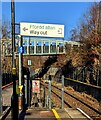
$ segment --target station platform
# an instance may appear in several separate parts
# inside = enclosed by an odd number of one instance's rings
[[[79,110],[71,108],[64,108],[64,110],[59,109],[55,109],[55,110],[57,113],[60,119],[61,120],[65,120],[63,119],[70,120],[83,120],[81,119],[86,120],[90,120],[86,117],[88,116],[86,116],[79,111]]]
[[[28,119],[39,120],[56,120],[56,118],[53,112],[51,111],[53,110],[43,109],[44,110],[40,109],[33,109],[31,108],[27,110],[25,115],[24,120],[30,120]]]
[[[64,110],[57,108],[51,110],[47,109],[40,109],[36,108],[32,109],[34,108],[29,108],[26,112],[24,118],[24,120],[30,120],[28,119],[39,120],[65,120],[63,119],[69,120],[67,119],[72,120],[77,120],[75,119],[79,120],[83,119],[86,120],[90,120],[86,117],[88,116],[86,116],[76,109],[68,108],[64,108]]]
[[[75,119],[79,120],[83,119],[84,120],[92,120],[86,116],[79,111],[79,110],[71,108],[64,108],[64,110],[57,108],[50,110],[45,108],[43,109],[36,108],[32,109],[34,108],[29,108],[25,113],[21,113],[19,119],[20,120],[31,120],[29,119],[38,120],[65,120],[63,119],[70,120],[77,120]],[[6,119],[8,119],[6,120],[11,119],[11,115],[10,113]]]

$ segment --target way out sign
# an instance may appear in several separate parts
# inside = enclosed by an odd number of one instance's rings
[[[36,23],[31,23],[21,22],[20,25],[20,35],[25,36],[36,36],[40,37],[38,36],[43,37],[53,37],[60,38],[64,38],[64,25],[56,24],[50,24]]]
[[[40,81],[38,80],[33,80],[32,83],[32,92],[35,93],[40,93]]]

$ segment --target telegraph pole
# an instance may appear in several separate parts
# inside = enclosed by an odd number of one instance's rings
[[[12,117],[12,120],[18,120],[18,96],[16,92],[16,65],[15,50],[15,7],[14,0],[12,0],[11,3],[11,14],[12,24],[11,22],[12,26],[12,73],[13,87],[13,94],[11,99],[11,103],[12,115],[11,113]]]

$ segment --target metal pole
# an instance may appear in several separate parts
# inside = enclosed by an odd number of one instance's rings
[[[27,88],[27,82],[28,78],[27,80],[27,75],[24,75],[25,87],[25,105],[28,106],[28,99],[27,99],[28,97],[27,94],[28,96],[27,91],[28,93]]]
[[[97,84],[98,87],[99,79],[99,69],[97,69],[97,74],[96,72],[97,76],[96,78]]]
[[[2,45],[1,47],[2,43],[1,45],[2,40],[0,40],[0,115],[2,112],[2,67],[1,60],[2,62],[1,56],[2,58],[1,53],[1,49]]]
[[[22,53],[19,53],[19,86],[22,85],[22,80],[21,82],[22,76],[22,60],[21,62],[22,58]],[[20,34],[19,36],[19,47],[23,46],[22,45],[21,43],[22,43]]]
[[[49,109],[51,109],[51,75],[49,75],[49,89],[48,87],[49,91]]]
[[[22,71],[22,53],[19,52],[19,88],[22,89],[23,89],[22,86],[23,88],[22,83],[22,78],[23,80]],[[20,104],[19,105],[19,109],[22,109],[22,94],[20,89],[19,98],[20,99],[18,99]],[[22,47],[22,36],[21,35],[17,35],[19,36],[19,47]]]
[[[11,116],[12,114],[12,119],[14,120],[18,120],[18,95],[16,93],[16,65],[15,50],[15,7],[14,0],[12,0],[11,3],[11,13],[12,17],[11,15],[12,21],[12,72],[13,86],[13,95],[11,99],[11,104],[12,112]]]
[[[28,69],[29,69],[28,82],[28,90],[29,88],[28,93],[28,105],[30,108],[31,104],[31,99],[32,95],[31,90],[31,85],[32,81],[30,81],[31,74],[30,73],[30,63]],[[28,43],[28,49],[29,59],[30,61],[30,38],[29,36]]]
[[[46,92],[46,85],[44,85],[45,93],[44,92],[45,96],[45,109],[47,105],[47,101]]]
[[[44,98],[43,103],[43,107],[46,107],[46,103],[45,98],[46,93],[44,92],[46,92],[45,89],[46,91],[45,86],[44,84],[44,91],[43,100]]]
[[[12,22],[12,67],[15,68],[16,67],[15,54],[15,7],[14,0],[12,0],[11,4],[11,8]]]
[[[28,67],[27,80],[27,94],[28,106],[29,108],[31,105],[32,92],[31,94],[32,87],[32,81],[30,79],[30,67]]]
[[[62,110],[64,110],[64,76],[62,74]]]

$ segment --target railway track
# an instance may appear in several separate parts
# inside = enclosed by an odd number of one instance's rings
[[[64,94],[64,105],[65,107],[76,108],[76,109],[79,108],[81,109],[86,113],[92,118],[95,119],[100,118],[101,120],[101,112],[99,111],[99,107],[95,107],[95,105],[90,103],[90,101],[88,101],[76,95],[74,94],[76,93],[70,92],[69,91],[65,89]],[[61,107],[61,103],[60,105],[61,99],[61,95],[62,97],[61,92],[61,87],[54,84],[52,84],[52,95],[53,93],[52,97],[53,95],[52,99],[53,97],[56,101],[56,104]],[[42,82],[41,84],[46,86],[47,90],[48,88],[48,84]],[[2,88],[2,89],[7,87],[8,86]],[[56,98],[57,96],[57,100]]]
[[[93,105],[88,101],[84,99],[84,100],[81,98],[77,96],[73,93],[72,94],[65,90],[64,93],[64,104],[65,104],[69,107],[76,108],[80,108],[81,109],[91,117],[91,118],[96,119],[101,118],[101,113],[98,108],[99,107],[96,107]],[[57,86],[52,84],[52,93],[54,93],[60,100],[61,98],[61,88]],[[45,84],[47,88],[48,88],[47,84]],[[42,84],[44,85],[43,82]]]

